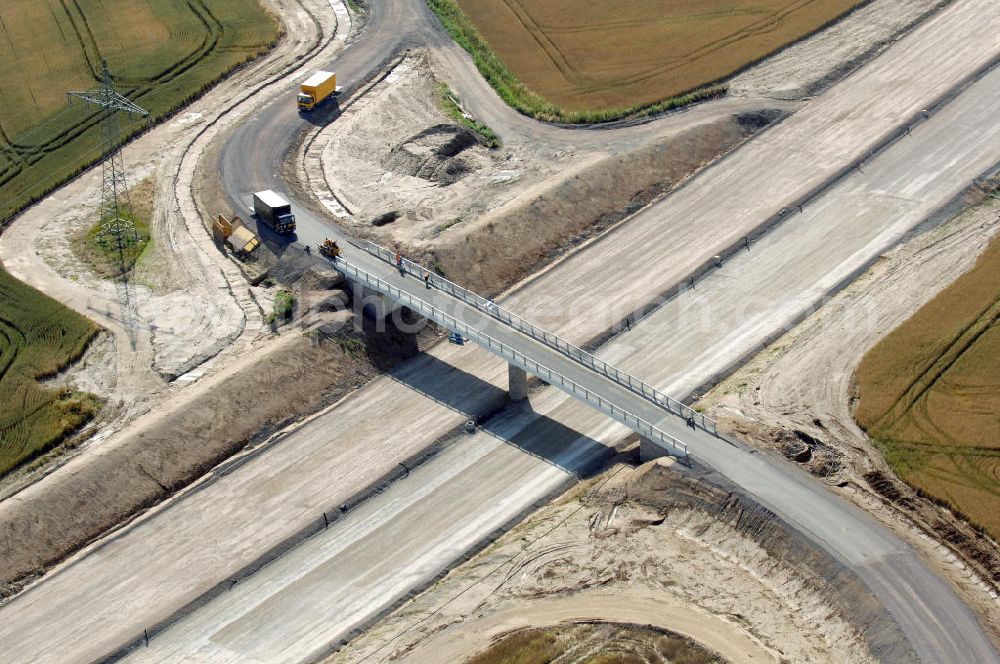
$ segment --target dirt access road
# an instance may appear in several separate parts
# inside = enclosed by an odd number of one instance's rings
[[[140,323],[131,332],[124,323],[116,284],[100,279],[76,258],[70,246],[75,234],[93,223],[102,174],[98,165],[19,215],[0,235],[0,259],[11,274],[109,329],[107,358],[95,353],[94,362],[101,365],[97,389],[110,404],[100,416],[100,432],[83,447],[65,454],[56,464],[73,463],[98,447],[106,450],[126,435],[118,432],[148,410],[188,388],[200,375],[212,372],[206,358],[214,358],[216,368],[236,359],[267,336],[261,306],[236,264],[222,257],[205,231],[204,220],[213,210],[199,210],[192,199],[201,184],[194,168],[207,144],[224,128],[252,111],[253,105],[240,100],[267,98],[307,56],[333,55],[342,47],[346,29],[337,34],[336,8],[327,0],[264,0],[270,11],[282,17],[288,36],[268,56],[240,69],[178,115],[131,142],[124,151],[130,184],[154,174],[157,178],[152,225],[152,245],[140,262],[131,292]],[[0,492],[5,497],[38,479],[39,473],[25,472],[22,477],[5,477]],[[179,380],[170,380],[194,367],[199,370]],[[36,488],[31,486],[16,501],[31,502],[26,496]]]
[[[5,628],[17,629],[19,646],[39,651],[17,653],[15,659],[36,660],[41,652],[59,659],[59,652],[79,654],[82,643],[99,651],[99,644],[131,640],[143,628],[169,616],[253,558],[311,523],[348,491],[353,482],[372,475],[367,471],[333,486],[327,480],[362,462],[388,470],[465,417],[410,390],[415,386],[451,406],[475,412],[474,404],[454,401],[455,394],[470,396],[483,392],[483,382],[468,380],[468,373],[498,384],[504,368],[471,350],[441,349],[398,374],[409,386],[382,380],[351,401],[353,416],[340,409],[317,421],[310,437],[292,436],[265,456],[233,468],[176,504],[169,524],[156,514],[102,546],[98,555],[85,556],[3,608]],[[593,440],[614,441],[624,433],[595,414],[565,409],[565,417],[552,415],[541,423],[532,415],[507,414],[492,430],[504,440],[527,446],[539,456],[531,456],[484,433],[472,439],[493,446],[476,467],[462,468],[456,476],[465,484],[432,493],[434,500],[401,517],[418,533],[437,538],[440,548],[421,549],[422,563],[403,574],[396,565],[390,587],[362,574],[352,578],[369,585],[371,603],[361,608],[357,625],[381,610],[395,593],[421,585],[484,536],[572,478],[569,474],[600,452]],[[960,76],[954,73],[974,70],[995,44],[983,31],[983,16],[997,10],[984,3],[967,3],[951,10],[899,45],[917,43],[899,58],[882,56],[876,63],[895,62],[872,81],[867,69],[815,103],[812,121],[823,117],[831,132],[852,145],[859,133],[857,125],[879,120],[883,128],[894,126]],[[738,217],[751,226],[788,200],[781,178],[768,182],[766,170],[781,165],[741,151],[723,163],[739,162],[777,192],[765,205]],[[594,333],[589,320],[567,317],[558,324],[559,331],[572,339],[586,339]],[[945,612],[960,622],[966,643],[981,643],[981,633],[969,614],[951,605]],[[852,109],[864,102],[871,113],[834,117],[819,103],[843,98],[847,94]],[[592,268],[602,259],[599,251],[583,251],[574,257],[579,275],[605,276]],[[690,247],[665,247],[663,232],[653,239],[664,263],[690,252]],[[426,520],[436,515],[455,517],[464,525],[462,538],[456,537],[450,520],[432,533]],[[548,391],[531,402],[536,411],[547,412],[561,406],[562,398]],[[882,79],[910,77],[911,86],[924,92],[901,101],[893,94],[906,92]],[[561,282],[535,279],[521,297],[540,296]],[[799,126],[799,138],[789,147],[806,154],[814,136]],[[391,528],[381,529],[382,546],[402,556]],[[389,415],[409,424],[389,434],[377,423]],[[686,188],[710,187],[719,169],[713,168]],[[648,367],[653,346],[647,338],[634,361]],[[755,140],[781,141],[784,124]],[[675,217],[672,206],[656,206],[667,218],[701,219],[697,217]],[[261,639],[270,642],[279,635],[256,628]],[[190,547],[191,558],[177,551],[179,541]],[[121,582],[123,569],[136,571],[127,582]],[[661,386],[669,381],[640,371]],[[909,617],[916,630],[924,628],[918,617]],[[592,292],[601,293],[602,282],[591,282]],[[295,591],[283,594],[295,608]],[[441,513],[441,504],[452,505],[448,516]],[[299,605],[296,616],[311,615]],[[936,594],[942,587],[931,584],[928,591]],[[381,440],[379,450],[370,447],[373,440]],[[917,563],[915,573],[930,574]],[[954,597],[945,588],[939,598]],[[607,351],[625,355],[620,346]],[[45,617],[63,620],[59,627]],[[286,466],[290,453],[298,460]],[[709,257],[715,247],[702,247]]]
[[[310,660],[391,604],[390,597],[401,595],[440,572],[439,561],[452,559],[570,480],[572,473],[585,473],[604,445],[622,439],[626,431],[550,387],[532,396],[530,411],[510,409],[475,436],[464,438],[331,527],[178,622],[132,656],[134,662],[165,662],[192,656],[214,662]],[[954,197],[974,177],[1000,159],[1000,124],[991,108],[1000,89],[1000,70],[994,70],[902,140],[844,179],[796,215],[700,282],[697,290],[686,290],[603,349],[601,355],[682,395],[806,312],[840,283]],[[696,458],[721,471],[854,571],[882,601],[923,661],[997,661],[972,614],[945,583],[929,571],[912,549],[871,519],[783,460],[735,448],[697,432],[686,437]],[[431,353],[473,375],[478,371],[502,372],[502,364],[479,353],[449,349]],[[556,268],[517,294],[550,288],[548,280]],[[679,329],[678,320],[700,321],[707,307],[709,326]],[[446,398],[446,391],[416,382],[413,387]],[[746,317],[737,329],[723,312],[738,312]],[[600,243],[562,263],[567,266],[600,248]],[[955,127],[978,128],[957,138]],[[477,381],[470,377],[466,384],[473,391]],[[626,226],[606,240],[630,231]]]
[[[693,217],[707,198],[740,206],[718,212],[720,227],[732,218],[741,220],[724,240],[738,239],[733,230],[745,230],[768,222],[767,213],[773,214],[781,203],[791,204],[808,197],[814,190],[843,174],[903,121],[922,119],[922,112],[951,93],[951,85],[986,66],[995,53],[977,48],[957,49],[941,42],[928,49],[927,43],[952,39],[960,33],[969,34],[981,17],[967,7],[967,12],[952,12],[936,31],[923,30],[920,39],[911,36],[908,46],[895,49],[894,58],[883,57],[868,67],[855,85],[821,105],[802,111],[777,130],[772,131],[714,169],[713,191],[692,186],[672,197],[676,217],[684,218],[684,204],[690,205]],[[597,283],[618,265],[631,263],[638,247],[649,247],[650,281],[676,284],[679,269],[676,263],[658,272],[655,256],[664,249],[653,237],[662,227],[662,211],[653,208],[646,213],[646,223],[632,222],[615,237],[623,260],[602,262],[609,272],[603,273],[591,263],[578,264],[571,277],[555,282],[576,285],[577,302],[584,300],[583,293],[601,293]],[[912,207],[895,228],[883,229],[885,234],[854,250],[863,255],[898,236],[899,228],[911,226],[942,201],[933,194]],[[927,50],[950,54],[936,59],[937,72],[916,80],[900,75],[900,71],[913,72],[926,68]],[[523,290],[525,302],[562,318],[554,324],[564,324],[570,317],[538,297],[538,290],[530,297]],[[944,200],[968,175],[954,171],[944,185]],[[767,163],[771,168],[759,170],[759,179],[744,177],[747,162]],[[836,285],[823,275],[806,298]],[[636,305],[649,300],[650,283],[636,285],[637,294],[645,291],[646,301],[636,297]],[[607,320],[590,319],[596,335],[607,328]],[[781,303],[789,309],[802,311],[803,300]],[[897,187],[900,183],[887,174],[886,187]],[[783,154],[784,160],[775,165],[772,154]],[[939,146],[946,142],[939,136],[929,139]],[[875,107],[860,102],[876,97]],[[871,221],[866,215],[859,215],[859,224]],[[575,320],[573,334],[580,334],[580,326]],[[564,295],[564,287],[547,291]],[[572,135],[564,130],[557,130],[559,137]],[[744,352],[753,347],[744,338]],[[679,268],[696,268],[696,262]],[[708,236],[703,227],[694,231]],[[610,237],[598,245],[610,245]],[[762,197],[769,193],[775,196],[770,200]],[[972,169],[984,166],[973,162]],[[705,260],[702,252],[695,259]],[[929,169],[927,162],[918,168]],[[885,209],[866,212],[884,213]],[[590,276],[583,278],[584,269]]]

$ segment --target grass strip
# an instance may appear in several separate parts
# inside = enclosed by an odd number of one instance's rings
[[[276,293],[274,301],[273,311],[267,318],[268,324],[274,326],[289,322],[293,316],[296,299],[294,295],[290,292],[285,290],[280,290]]]
[[[574,124],[592,124],[644,117],[721,96],[727,91],[725,85],[714,85],[654,103],[614,109],[575,111],[566,111],[556,106],[532,91],[510,71],[454,0],[427,0],[428,5],[435,13],[451,37],[470,54],[477,68],[483,77],[506,103],[523,114],[547,122]]]
[[[439,82],[437,88],[440,106],[448,117],[481,136],[484,140],[486,145],[491,148],[497,148],[502,146],[501,140],[490,127],[476,120],[463,110],[453,92],[446,84]]]
[[[113,235],[103,232],[102,222],[99,220],[89,227],[78,232],[71,238],[70,247],[74,255],[81,264],[88,266],[95,275],[104,279],[114,279],[124,274],[132,272],[136,265],[151,247],[150,222],[153,216],[156,180],[155,176],[150,176],[129,190],[128,196],[131,200],[131,212],[125,212],[125,218],[131,220],[135,232],[124,233],[122,237],[122,250],[120,254],[117,240]]]

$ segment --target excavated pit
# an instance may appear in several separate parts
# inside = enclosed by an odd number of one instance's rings
[[[394,147],[382,161],[382,166],[387,170],[397,174],[417,177],[441,185],[450,185],[461,179],[474,170],[476,166],[460,155],[473,148],[482,145],[482,139],[475,133],[463,127],[450,124],[436,124],[416,134],[401,144]]]

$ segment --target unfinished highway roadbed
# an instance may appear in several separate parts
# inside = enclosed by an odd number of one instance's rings
[[[9,662],[89,661],[137,644],[130,657],[140,661],[299,662],[315,659],[445,571],[478,545],[585,472],[629,431],[551,387],[532,393],[529,408],[505,409],[474,434],[455,439],[377,502],[364,503],[321,531],[323,517],[478,412],[493,410],[506,384],[506,364],[477,348],[440,345],[364,389],[268,449],[216,473],[207,481],[87,550],[0,608],[0,638]],[[861,70],[661,201],[518,289],[504,305],[579,345],[607,333],[607,318],[593,313],[611,300],[626,315],[671,292],[671,298],[600,349],[598,355],[677,397],[719,375],[804,315],[878,256],[958,196],[970,181],[1000,161],[1000,73],[989,68],[1000,53],[995,31],[1000,11],[995,2],[972,0],[950,6]],[[853,506],[787,463],[692,430],[683,437],[695,459],[720,471],[851,570],[878,596],[918,657],[927,662],[1000,661],[974,615],[908,545]],[[290,548],[278,561],[245,578],[239,572],[284,544]],[[695,288],[676,288],[697,272]],[[747,250],[730,251],[754,233]],[[316,533],[299,547],[303,531]]]

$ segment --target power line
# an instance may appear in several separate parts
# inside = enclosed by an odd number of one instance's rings
[[[101,60],[102,87],[89,91],[68,93],[69,102],[72,107],[74,98],[83,99],[86,108],[96,107],[104,113],[101,122],[103,155],[102,164],[103,178],[99,216],[102,239],[111,239],[115,244],[119,257],[120,297],[126,325],[134,348],[135,344],[134,304],[129,292],[128,275],[125,256],[126,249],[139,241],[129,198],[120,143],[120,113],[127,113],[130,118],[135,115],[149,119],[150,113],[114,90],[111,74],[105,60]]]

